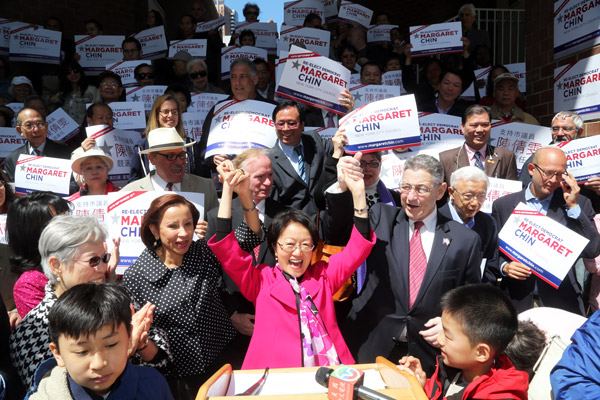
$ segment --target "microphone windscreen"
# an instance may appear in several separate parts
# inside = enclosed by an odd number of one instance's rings
[[[317,371],[315,376],[316,382],[325,387],[328,387],[328,383],[329,377],[333,371],[333,369],[325,367],[320,367]]]

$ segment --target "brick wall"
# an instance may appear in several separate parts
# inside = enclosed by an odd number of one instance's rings
[[[526,5],[526,54],[527,76],[527,111],[536,117],[543,126],[550,126],[554,111],[554,93],[553,89],[554,75],[554,69],[600,53],[600,45],[596,46],[562,58],[555,61],[553,51],[554,35],[553,26],[554,22],[553,11],[553,2],[546,0],[527,0]],[[585,123],[585,134],[588,136],[600,134],[600,121]]]

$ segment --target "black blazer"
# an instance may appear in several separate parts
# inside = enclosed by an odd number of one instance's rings
[[[476,232],[480,237],[482,248],[482,258],[486,258],[486,266],[482,277],[482,281],[496,285],[497,279],[501,277],[498,265],[499,254],[498,243],[498,231],[495,220],[486,213],[479,211],[474,215],[474,224],[472,231]],[[439,213],[452,220],[450,208],[452,206],[449,202],[439,209]]]
[[[467,107],[464,103],[457,99],[447,112],[448,115],[462,117]],[[423,104],[418,107],[418,111],[421,112],[439,113],[439,112],[435,104],[435,98],[434,100]]]
[[[585,312],[581,292],[581,288],[577,282],[574,267],[569,272],[557,290],[533,274],[525,280],[517,280],[507,277],[503,278],[502,286],[520,313],[533,307],[533,294],[536,283],[540,299],[544,306],[559,308],[585,316]],[[600,254],[600,236],[593,221],[594,213],[589,199],[580,194],[578,202],[581,209],[580,218],[574,219],[567,216],[562,189],[557,189],[554,193],[547,213],[549,217],[590,240],[579,257],[586,258],[594,258]],[[521,202],[525,203],[525,193],[527,189],[504,196],[494,201],[492,208],[492,215],[495,219],[500,230],[512,213],[515,207]],[[507,256],[501,253],[499,265],[511,261]]]
[[[441,315],[440,298],[448,291],[464,284],[480,282],[481,246],[479,237],[476,233],[456,222],[438,213],[434,240],[421,288],[413,306],[409,308],[409,221],[402,208],[377,203],[369,211],[371,227],[377,236],[377,241],[367,260],[367,274],[363,289],[352,302],[351,310],[341,328],[345,340],[358,363],[374,362],[378,355],[388,357],[395,347],[396,343],[393,338],[399,338],[406,327],[409,353],[420,359],[426,372],[431,374],[435,367],[435,358],[439,350],[429,345],[419,334],[428,320]],[[342,226],[352,219],[351,205],[342,201],[332,206],[333,222]]]
[[[49,139],[46,139],[46,144],[42,155],[46,157],[50,157],[64,159],[70,159],[71,155],[71,150],[67,146],[54,142]],[[22,154],[30,154],[27,150],[26,144],[12,151],[5,159],[4,171],[10,181],[14,182],[15,167],[19,157]]]

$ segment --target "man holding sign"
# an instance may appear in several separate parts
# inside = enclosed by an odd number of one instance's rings
[[[553,147],[543,147],[535,152],[532,162],[528,166],[528,171],[532,178],[531,183],[524,190],[497,199],[492,205],[492,216],[496,219],[498,228],[502,228],[519,203],[525,203],[531,208],[549,217],[589,240],[580,256],[586,258],[594,258],[600,254],[600,237],[593,221],[594,214],[589,199],[579,193],[580,190],[574,177],[566,171],[567,160],[563,150]],[[559,308],[582,315],[585,313],[581,294],[582,290],[577,282],[573,267],[556,290],[545,281],[533,275],[530,268],[519,262],[513,261],[502,253],[500,260],[500,270],[504,277],[502,285],[518,310],[522,312],[533,307],[534,291],[539,295],[540,305]]]

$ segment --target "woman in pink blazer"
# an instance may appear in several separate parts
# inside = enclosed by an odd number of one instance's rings
[[[251,249],[260,243],[261,227],[256,208],[250,196],[247,175],[243,170],[236,170],[229,160],[217,167],[224,181],[223,193],[218,214],[217,233],[208,243],[227,273],[239,287],[242,294],[256,306],[256,317],[254,331],[242,368],[247,369],[274,368],[350,364],[355,363],[337,326],[332,296],[362,263],[366,259],[375,243],[375,235],[370,229],[362,175],[356,180],[345,175],[343,181],[352,193],[355,210],[355,226],[345,250],[331,257],[328,263],[321,261],[311,265],[312,252],[318,240],[316,227],[306,214],[296,210],[284,212],[275,217],[268,230],[267,241],[278,263],[272,268],[267,265],[252,266],[252,256],[240,248],[231,227],[231,199],[234,191],[238,194],[249,229],[243,225],[236,231],[240,240]]]

